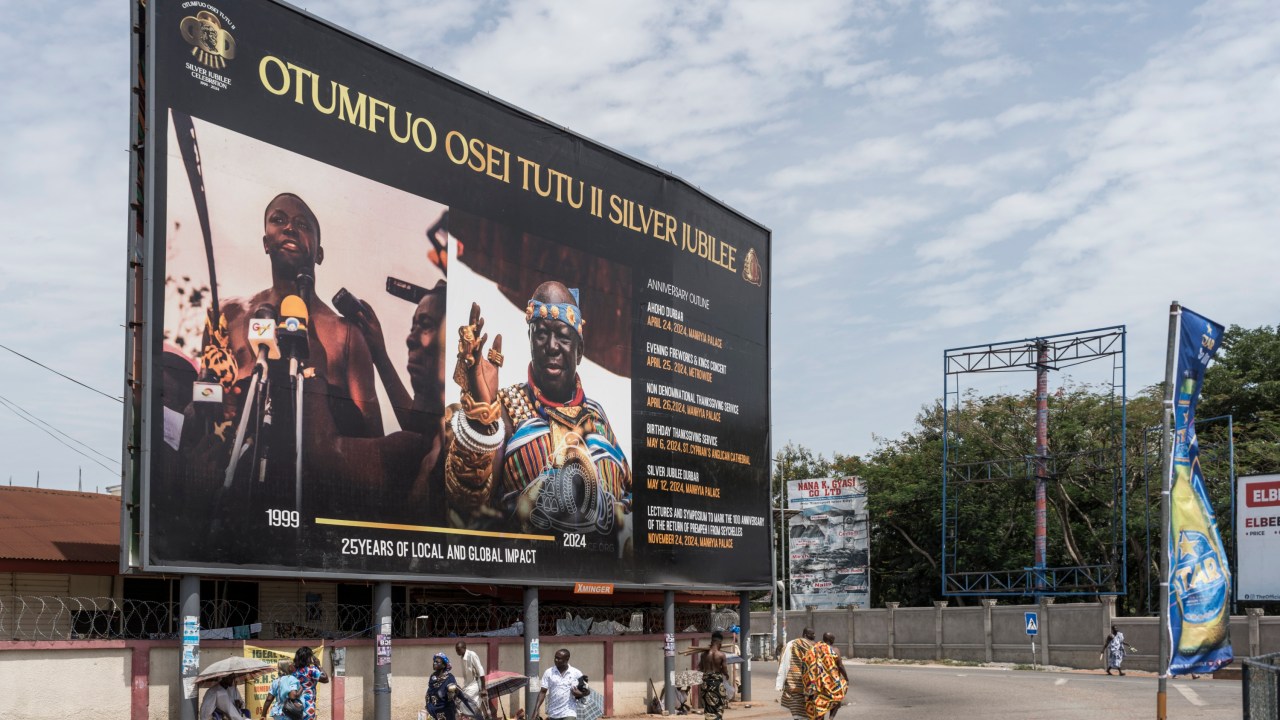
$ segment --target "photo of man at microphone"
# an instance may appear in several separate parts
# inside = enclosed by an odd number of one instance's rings
[[[165,353],[176,356],[162,391],[182,396],[166,400],[164,440],[174,452],[152,479],[152,507],[153,545],[161,555],[230,564],[298,564],[306,553],[327,554],[331,543],[317,519],[423,523],[443,520],[443,508],[432,488],[439,473],[444,389],[438,378],[442,346],[433,330],[443,321],[445,299],[443,262],[432,258],[436,237],[447,235],[445,207],[195,119],[190,134],[199,140],[199,182],[191,181],[183,158],[172,152],[166,197],[168,222],[165,310]],[[189,319],[198,311],[205,317],[204,332],[197,334]],[[386,344],[382,330],[407,341]],[[181,143],[171,131],[171,147]]]

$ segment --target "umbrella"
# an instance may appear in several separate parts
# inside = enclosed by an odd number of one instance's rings
[[[258,659],[241,657],[231,657],[213,663],[206,667],[196,678],[197,685],[208,687],[225,678],[229,678],[236,681],[258,676],[273,669],[273,664]]]
[[[529,678],[523,674],[507,671],[493,671],[485,676],[485,688],[491,701],[495,701],[502,696],[513,693],[529,684]],[[489,709],[482,706],[481,711],[485,712]],[[504,707],[502,716],[506,718],[506,712]]]
[[[576,711],[577,720],[598,720],[604,715],[604,699],[601,693],[591,690],[589,695],[585,698],[581,699],[575,701],[577,706]]]
[[[523,674],[507,671],[495,671],[485,675],[485,688],[490,698],[494,699],[512,693],[521,688],[526,687],[529,683],[529,678]]]

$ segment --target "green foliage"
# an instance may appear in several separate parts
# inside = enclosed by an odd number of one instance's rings
[[[1122,614],[1139,615],[1155,609],[1160,546],[1161,435],[1163,383],[1156,383],[1130,397],[1124,416],[1128,447],[1119,447],[1119,400],[1108,389],[1069,384],[1049,398],[1049,453],[1054,459],[1048,491],[1048,567],[1125,563],[1129,593],[1117,599]],[[943,408],[936,402],[921,409],[914,428],[897,438],[879,438],[876,448],[864,457],[836,455],[831,460],[790,442],[775,457],[775,498],[782,498],[785,479],[858,475],[866,482],[871,523],[872,607],[891,601],[917,607],[941,599]],[[966,484],[949,481],[949,512],[957,512],[960,523],[953,570],[1016,570],[1033,564],[1034,484],[1029,471],[1035,452],[1035,396],[1029,393],[964,397],[947,419],[955,440],[947,447],[949,468],[972,479],[985,474],[999,481]],[[1218,359],[1208,368],[1198,416],[1201,462],[1226,541],[1230,544],[1230,437],[1226,420],[1203,422],[1214,416],[1233,416],[1235,475],[1280,472],[1280,325],[1249,330],[1233,325],[1226,333]],[[1120,545],[1118,535],[1120,518],[1128,529],[1126,543]],[[1119,474],[1121,450],[1127,458],[1127,473]],[[1125,486],[1127,502],[1120,507],[1119,483]]]

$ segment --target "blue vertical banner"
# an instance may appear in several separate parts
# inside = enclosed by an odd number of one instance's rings
[[[1208,496],[1200,466],[1195,425],[1195,415],[1206,369],[1221,345],[1223,327],[1184,308],[1180,313],[1177,354],[1171,496],[1172,527],[1167,535],[1170,575],[1169,630],[1172,650],[1169,672],[1174,675],[1211,672],[1230,663],[1234,657],[1229,635],[1230,570],[1213,508]]]

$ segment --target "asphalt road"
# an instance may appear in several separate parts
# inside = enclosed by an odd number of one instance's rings
[[[880,719],[945,720],[1017,718],[1021,720],[1049,719],[1054,720],[1148,720],[1155,718],[1157,680],[1152,674],[1129,674],[1125,677],[1107,676],[1099,671],[1051,672],[994,668],[851,663],[847,665],[851,680],[851,692],[838,716],[845,720]],[[1191,718],[1210,720],[1242,717],[1240,681],[1203,679],[1170,680],[1167,706],[1169,719]],[[749,709],[735,702],[725,719],[786,718],[786,713],[777,703],[774,689],[777,663],[755,662],[752,668],[754,701]]]

